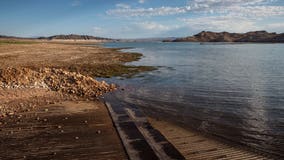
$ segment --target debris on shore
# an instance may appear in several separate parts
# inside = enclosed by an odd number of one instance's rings
[[[61,69],[47,68],[39,69],[39,71],[32,70],[28,68],[9,68],[0,70],[0,87],[10,89],[36,88],[46,88],[50,90],[59,92],[84,97],[94,98],[102,95],[102,94],[116,89],[116,86],[113,84],[108,84],[104,81],[100,82],[91,77],[82,75],[82,74],[74,72],[69,72]]]
[[[23,112],[30,111],[34,109],[39,106],[55,103],[64,100],[80,100],[96,99],[105,93],[115,90],[116,86],[113,84],[108,84],[104,81],[100,82],[91,77],[82,75],[82,74],[74,72],[69,72],[62,69],[46,68],[42,68],[37,70],[33,70],[28,68],[20,67],[22,68],[12,68],[0,69],[0,117],[13,117],[17,113]]]

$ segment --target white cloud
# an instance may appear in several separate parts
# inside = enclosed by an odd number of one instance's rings
[[[284,23],[274,23],[266,25],[270,28],[282,28],[283,30],[284,26]]]
[[[172,15],[182,13],[186,13],[187,11],[185,7],[179,8],[181,7],[166,7],[162,6],[164,7],[154,8],[118,8],[112,10],[108,10],[107,13],[109,15],[121,16],[125,17],[134,16],[155,16]]]
[[[283,33],[284,23],[284,22],[279,22],[281,23],[274,23],[268,24],[264,27],[268,29],[267,30],[278,32]]]
[[[267,24],[270,20],[279,18],[283,21],[284,13],[284,6],[273,3],[281,0],[189,0],[184,6],[178,6],[174,7],[170,6],[164,6],[152,8],[134,7],[128,6],[116,5],[116,8],[106,11],[108,15],[120,17],[135,17],[134,20],[141,18],[140,20],[154,16],[182,15],[181,17],[192,17],[190,18],[179,19],[184,23],[178,26],[161,24],[156,22],[148,22],[150,21],[136,23],[132,23],[127,29],[134,33],[137,29],[146,35],[156,34],[161,35],[167,33],[173,33],[178,31],[185,32],[198,32],[202,30],[222,31],[237,32],[245,32],[253,30],[262,30],[266,29],[272,31],[283,32],[284,24],[280,23]],[[190,16],[194,14],[196,16]]]
[[[233,6],[235,7],[230,7],[230,9],[232,11],[227,14],[232,15],[240,17],[245,17],[257,19],[266,17],[277,16],[284,16],[284,6],[245,6],[247,7]]]
[[[118,8],[125,9],[129,9],[130,7],[131,6],[123,3],[118,3],[120,4],[116,4],[117,9]]]
[[[145,16],[162,16],[179,14],[192,13],[200,12],[210,14],[237,15],[235,16],[250,17],[259,18],[271,16],[284,16],[284,6],[276,6],[268,5],[272,2],[277,0],[193,0],[188,2],[185,6],[177,7],[172,7],[166,6],[154,8],[137,8],[127,7],[123,8],[118,6],[114,9],[106,11],[108,15],[110,15],[127,17],[132,16],[132,17]]]
[[[136,23],[137,27],[142,28],[140,29],[155,31],[153,30],[161,32],[170,30],[176,27],[177,26],[172,26],[164,25],[154,22],[149,22],[148,21],[144,22]]]
[[[145,3],[145,0],[139,0],[137,1],[141,4]]]
[[[219,31],[239,32],[245,32],[253,30],[258,30],[260,29],[256,26],[255,22],[249,19],[244,18],[240,17],[222,16],[212,16],[210,17],[203,17],[188,19],[181,19],[182,21],[186,23],[189,28],[200,31],[202,30]]]

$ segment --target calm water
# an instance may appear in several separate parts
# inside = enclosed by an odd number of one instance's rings
[[[284,44],[221,44],[215,45],[209,44],[201,45],[198,43],[109,43],[104,46],[111,47],[134,47],[134,49],[125,50],[143,53],[144,57],[138,62],[130,63],[133,65],[139,65],[160,66],[158,70],[140,74],[133,78],[121,80],[120,78],[108,79],[124,87],[126,89],[117,96],[125,101],[142,107],[148,115],[166,118],[170,120],[177,121],[197,130],[209,133],[236,142],[245,144],[263,151],[281,155],[283,156],[284,150]]]

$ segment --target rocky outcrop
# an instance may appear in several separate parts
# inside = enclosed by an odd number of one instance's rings
[[[221,32],[217,32],[203,31],[193,36],[182,38],[178,38],[170,42],[247,42],[266,43],[284,43],[284,33],[278,34],[274,32],[273,33],[269,33],[265,31],[258,31],[243,33],[237,33]]]
[[[52,91],[84,97],[93,98],[100,96],[104,93],[114,90],[116,86],[112,84],[110,85],[103,81],[101,82],[97,81],[91,77],[82,75],[78,73],[74,72],[70,72],[60,69],[48,68],[44,68],[37,71],[26,68],[9,68],[5,69],[0,69],[0,88],[14,89],[37,88],[46,88]]]

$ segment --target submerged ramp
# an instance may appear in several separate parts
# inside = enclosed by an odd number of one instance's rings
[[[188,130],[168,122],[163,121],[159,121],[152,119],[150,119],[151,124],[161,132],[183,155],[186,159],[191,160],[217,159],[228,160],[254,160],[283,159],[280,157],[271,157],[250,151],[247,148],[236,145],[228,144],[221,142],[205,136],[197,132]]]
[[[134,160],[181,160],[186,159],[182,155],[162,134],[157,130],[153,128],[144,115],[137,107],[133,106],[129,106],[129,105],[119,101],[113,96],[109,95],[104,98],[107,107],[122,141],[126,151],[129,157],[129,159]]]

